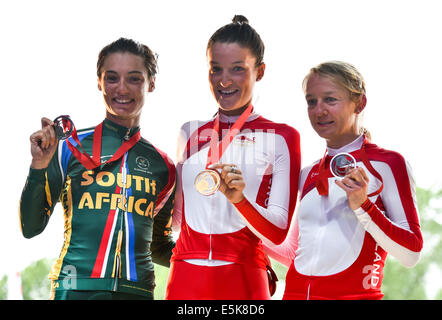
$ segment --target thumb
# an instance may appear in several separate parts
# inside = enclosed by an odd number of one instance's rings
[[[42,128],[44,128],[48,126],[53,126],[54,124],[55,123],[51,120],[45,117],[42,117],[41,120],[41,124]]]

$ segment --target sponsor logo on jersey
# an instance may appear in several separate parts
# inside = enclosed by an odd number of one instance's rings
[[[234,143],[238,145],[248,146],[249,145],[253,145],[255,143],[255,139],[257,138],[253,137],[249,138],[243,135],[239,135],[241,136],[236,136],[234,140]]]
[[[141,169],[145,169],[149,168],[150,164],[150,163],[146,158],[142,156],[138,156],[135,161],[136,161],[137,166]]]

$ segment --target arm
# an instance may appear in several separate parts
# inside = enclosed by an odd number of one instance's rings
[[[295,257],[295,253],[297,249],[298,245],[298,239],[299,231],[296,217],[294,218],[291,223],[289,231],[288,231],[286,239],[279,245],[276,246],[271,243],[267,242],[263,243],[264,252],[270,257],[283,264],[288,267],[289,267]]]
[[[183,198],[181,175],[182,171],[183,162],[185,161],[187,152],[192,151],[192,148],[198,147],[197,138],[198,129],[198,125],[195,121],[184,123],[180,129],[178,136],[177,143],[176,160],[177,158],[176,175],[176,187],[175,200],[173,212],[172,228],[174,232],[179,232],[181,229],[182,216]],[[190,134],[190,130],[194,130],[193,135],[191,141],[195,141],[196,146],[193,145],[187,146],[189,140]]]
[[[298,217],[295,211],[295,215],[291,222],[289,230],[286,239],[279,245],[275,245],[268,242],[264,242],[263,245],[264,251],[267,255],[281,263],[289,267],[292,262],[295,258],[298,245],[299,230],[298,221]],[[301,170],[299,180],[299,190],[298,196],[300,197],[307,177],[311,170],[311,166]],[[298,209],[301,204],[299,202]]]
[[[182,187],[181,178],[182,164],[178,164],[176,168],[177,177],[177,181],[175,197],[173,212],[172,219],[172,229],[174,232],[178,232],[181,230],[182,214],[183,198]]]
[[[265,207],[246,197],[243,193],[246,183],[243,179],[241,170],[235,168],[233,173],[231,170],[232,165],[217,164],[212,167],[215,169],[222,169],[221,173],[222,181],[220,190],[235,207],[240,215],[246,222],[251,231],[264,241],[276,244],[280,244],[286,237],[294,210],[296,206],[299,174],[300,170],[300,137],[296,130],[292,129],[289,134],[284,136],[284,144],[277,146],[277,151],[275,155],[275,161],[272,167],[272,181],[268,201],[268,205]]]
[[[51,214],[60,195],[62,187],[62,177],[58,165],[58,160],[56,155],[57,143],[51,121],[43,117],[42,122],[42,129],[32,134],[30,138],[32,161],[28,176],[20,198],[19,213],[20,225],[23,236],[27,238],[33,237],[41,233],[45,228],[49,220]]]
[[[172,250],[175,246],[175,243],[172,237],[172,230],[171,226],[172,222],[173,202],[175,191],[173,191],[162,209],[157,214],[154,219],[152,241],[151,245],[152,259],[154,263],[164,266],[169,267],[170,263],[170,259],[172,254]]]
[[[378,199],[373,199],[360,197],[362,202],[359,207],[356,207],[357,202],[354,202],[352,207],[359,221],[372,236],[382,248],[399,260],[405,267],[412,267],[418,262],[423,244],[422,234],[421,234],[417,209],[415,195],[415,185],[411,171],[403,158],[399,155],[391,158],[389,163],[379,162],[374,162],[373,165],[383,178],[384,186],[383,190]],[[350,188],[357,189],[353,184]],[[347,194],[352,191],[347,190]],[[364,178],[368,182],[368,178]]]
[[[168,267],[170,266],[170,260],[175,243],[172,237],[172,216],[174,204],[175,192],[176,172],[172,161],[163,154],[168,168],[168,179],[166,185],[158,196],[154,213],[154,221],[153,225],[151,249],[153,262]]]

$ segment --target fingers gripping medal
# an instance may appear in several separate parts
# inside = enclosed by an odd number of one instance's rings
[[[331,160],[330,165],[330,169],[333,175],[338,178],[343,178],[347,173],[350,169],[356,168],[356,161],[354,157],[350,154],[346,153],[337,153]]]
[[[217,170],[207,168],[212,164],[217,163],[222,156],[224,152],[233,140],[233,138],[240,130],[253,110],[253,106],[250,104],[233,125],[220,143],[218,143],[219,115],[215,118],[211,138],[206,169],[198,174],[194,182],[194,187],[200,194],[208,196],[212,195],[219,189],[221,181],[221,177]]]
[[[74,127],[73,121],[71,119],[68,115],[61,115],[54,120],[54,127],[56,138],[59,140],[65,140],[70,137],[73,131]]]

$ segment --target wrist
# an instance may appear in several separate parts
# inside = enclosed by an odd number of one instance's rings
[[[238,204],[244,201],[245,199],[244,195],[241,192],[241,195],[237,197],[234,198],[236,199],[232,199],[229,201],[233,204]]]
[[[359,213],[363,212],[368,211],[368,209],[374,204],[369,200],[371,199],[367,198],[366,199],[361,205],[356,208],[351,208],[354,212],[359,214]]]
[[[50,162],[46,161],[32,159],[30,167],[33,169],[39,170],[42,169],[46,169],[48,167],[49,163]]]

